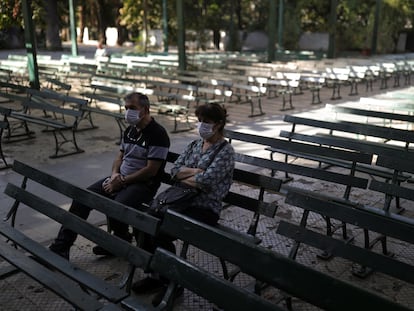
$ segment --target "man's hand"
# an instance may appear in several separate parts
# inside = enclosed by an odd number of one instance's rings
[[[102,186],[103,186],[104,191],[110,194],[111,194],[118,191],[123,187],[123,183],[121,178],[121,174],[117,173],[118,174],[114,174],[104,182]]]

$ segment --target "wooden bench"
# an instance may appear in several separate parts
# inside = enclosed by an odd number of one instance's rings
[[[362,135],[367,137],[371,137],[383,139],[385,141],[395,141],[404,143],[405,147],[398,148],[399,146],[387,144],[383,142],[379,142],[364,140],[364,143],[369,145],[387,149],[388,148],[393,149],[408,150],[409,144],[414,142],[414,133],[406,130],[395,128],[386,127],[369,124],[346,121],[340,121],[333,119],[329,119],[321,120],[313,118],[289,115],[284,115],[284,121],[292,124],[292,132],[294,132],[297,125],[309,126],[314,128],[325,129],[329,131],[329,135],[333,135],[334,132],[339,132],[357,135]],[[348,136],[346,137],[342,135],[342,139],[356,140],[363,141],[360,139],[353,138]]]
[[[174,133],[191,130],[193,129],[189,122],[188,116],[190,104],[196,101],[196,96],[189,94],[184,94],[173,92],[161,91],[156,89],[148,88],[146,84],[144,87],[136,87],[133,83],[133,79],[126,85],[119,84],[126,79],[124,79],[117,81],[113,78],[106,80],[103,76],[99,76],[97,81],[90,84],[91,91],[84,92],[83,95],[95,103],[101,101],[113,104],[118,104],[121,113],[123,98],[127,93],[134,92],[139,92],[153,98],[157,98],[157,100],[151,100],[151,107],[156,109],[158,114],[172,115],[174,119],[174,127],[172,131]],[[182,127],[179,126],[179,117],[183,117],[186,125]],[[123,122],[122,120],[117,121],[122,136],[122,131],[123,125],[120,126],[119,122]],[[160,84],[164,85],[164,83],[156,83],[150,82],[152,87]],[[117,120],[119,120],[118,115],[110,114]],[[101,111],[92,109],[99,113]],[[109,115],[108,113],[103,112],[104,114]],[[92,110],[89,105],[88,109]],[[86,116],[90,118],[90,114]],[[181,103],[187,103],[184,105]]]
[[[265,96],[267,88],[263,87],[254,85],[248,85],[237,83],[232,83],[230,87],[232,91],[232,96],[237,97],[236,102],[237,104],[248,103],[250,104],[251,110],[249,117],[261,116],[265,114],[262,109],[261,101],[263,96]],[[255,114],[255,106],[256,106],[254,101],[258,102],[257,103],[258,112]]]
[[[9,142],[17,140],[28,139],[34,138],[34,132],[29,128],[29,124],[45,127],[45,131],[52,132],[55,142],[55,152],[49,158],[55,158],[80,153],[85,151],[78,147],[76,140],[76,133],[79,120],[82,114],[79,106],[86,104],[86,101],[79,98],[72,97],[49,91],[41,91],[30,89],[27,90],[29,97],[22,102],[22,110],[12,110],[7,119],[17,120],[18,124],[13,127],[9,126],[7,135],[5,137]],[[62,105],[71,103],[78,106],[77,109],[63,107]],[[68,143],[72,144],[72,150],[65,150],[61,147]],[[65,131],[70,131],[72,135],[71,139],[65,135]]]
[[[107,282],[53,253],[43,246],[41,242],[34,241],[14,227],[17,212],[21,203],[29,207],[83,236],[87,239],[104,247],[117,256],[125,259],[135,266],[143,268],[147,267],[151,258],[150,254],[115,236],[83,220],[44,198],[27,186],[29,182],[37,183],[60,194],[79,201],[114,218],[128,223],[150,234],[155,234],[158,224],[158,220],[148,215],[125,206],[114,201],[77,187],[56,177],[20,162],[15,161],[12,169],[23,177],[21,185],[17,186],[10,183],[6,186],[5,193],[15,200],[5,219],[11,220],[11,224],[2,223],[0,227],[0,233],[32,255],[27,256],[24,252],[15,250],[13,245],[2,242],[0,248],[2,257],[61,297],[74,306],[82,310],[120,310],[114,305],[119,303],[129,295],[129,286],[124,291],[116,285]],[[100,296],[107,300],[106,305],[101,301]],[[93,292],[83,291],[80,287],[89,289]],[[72,280],[64,279],[61,274]],[[97,297],[92,293],[97,293]]]
[[[369,186],[369,189],[381,192],[385,194],[386,198],[384,202],[384,210],[389,211],[392,198],[404,198],[414,202],[414,191],[408,187],[403,185],[398,181],[398,177],[400,173],[408,173],[413,174],[414,172],[412,165],[412,154],[402,153],[397,157],[390,157],[382,155],[379,156],[376,162],[376,165],[382,167],[393,170],[394,174],[393,180],[390,182],[385,182],[376,180],[372,180]]]
[[[279,134],[280,136],[294,141],[307,142],[319,145],[330,146],[352,150],[354,150],[365,153],[378,154],[378,151],[363,141],[351,141],[337,137],[303,134],[296,132],[285,131],[281,130]],[[356,163],[355,170],[369,175],[382,178],[389,182],[394,176],[394,172],[388,169],[375,166],[373,163]],[[313,159],[329,166],[335,166],[347,168],[351,168],[351,167],[348,161],[342,161],[338,159],[323,157],[315,157]],[[394,150],[386,148],[387,149],[380,149],[381,154],[395,155],[402,152],[401,150]],[[397,177],[399,182],[406,181],[411,178],[410,174],[399,173]],[[271,152],[271,147],[267,149]]]
[[[371,163],[372,159],[372,154],[368,154],[313,145],[308,144],[296,143],[284,140],[244,133],[225,130],[225,136],[232,140],[239,140],[245,142],[262,145],[265,147],[269,146],[282,153],[295,153],[304,158],[323,157],[341,160],[349,162],[349,173],[344,173],[328,171],[319,167],[304,165],[294,164],[283,161],[270,160],[246,155],[237,154],[237,161],[263,168],[270,169],[273,176],[275,171],[280,171],[285,174],[286,181],[292,180],[288,174],[293,174],[301,176],[305,176],[320,181],[324,181],[338,185],[344,186],[343,202],[353,202],[350,196],[352,188],[362,189],[366,189],[369,181],[365,178],[355,176],[355,168],[358,163]],[[326,218],[326,235],[331,236],[337,229],[342,228],[342,235],[344,240],[352,240],[352,237],[348,237],[345,222],[338,226],[334,226],[329,218]],[[283,185],[280,192],[283,194],[295,186]],[[320,257],[329,258],[331,254],[322,254]]]
[[[360,108],[343,106],[335,105],[331,105],[327,104],[325,108],[327,111],[332,112],[336,115],[336,119],[342,119],[338,117],[343,114],[344,115],[359,116],[366,117],[366,123],[370,124],[369,123],[369,118],[380,119],[384,127],[396,121],[400,123],[406,124],[407,129],[414,124],[414,115],[395,113],[396,112],[383,111],[371,109],[364,109]]]
[[[176,213],[168,211],[160,227],[161,231],[187,242],[213,255],[224,258],[228,261],[240,267],[243,272],[261,281],[323,309],[350,310],[368,307],[406,309],[392,301],[376,295],[359,287],[354,286],[295,262],[275,252],[253,244],[236,239],[212,227]],[[234,301],[226,295],[230,289],[219,284],[214,285],[217,279],[213,276],[204,274],[205,280],[200,276],[199,280],[194,278],[194,269],[201,270],[193,264],[178,258],[165,251],[157,250],[152,262],[152,266],[166,274],[168,278],[185,287],[213,301],[220,307],[224,309],[251,310],[265,308],[255,299],[250,300],[251,292],[243,291],[245,296],[239,301]],[[164,256],[163,260],[164,268],[159,267],[157,256],[161,251]],[[180,259],[180,266],[175,265]],[[350,300],[346,297],[355,297]],[[198,286],[193,285],[197,282]],[[305,280],[313,280],[309,282]]]
[[[19,103],[23,101],[27,96],[27,91],[28,87],[27,86],[9,82],[6,82],[0,81],[0,97],[4,98],[4,102],[3,100],[2,103],[8,103],[15,102]]]
[[[296,241],[290,252],[289,257],[295,259],[301,242],[331,253],[332,255],[341,257],[352,261],[361,265],[363,269],[353,269],[353,273],[358,276],[364,277],[374,269],[375,270],[412,284],[414,283],[413,274],[409,271],[414,271],[414,266],[391,256],[385,244],[385,239],[382,239],[382,254],[369,250],[374,246],[365,239],[363,245],[360,246],[347,243],[332,237],[327,236],[310,229],[306,229],[307,221],[310,212],[314,212],[329,218],[336,219],[347,223],[353,225],[355,230],[362,229],[366,232],[371,231],[400,240],[404,242],[412,244],[414,240],[413,236],[414,224],[413,219],[392,213],[373,207],[366,206],[359,204],[350,205],[334,199],[329,200],[315,193],[292,190],[291,188],[286,197],[286,203],[304,209],[304,213],[297,225],[283,221],[279,224],[277,232]]]
[[[240,305],[240,310],[248,310],[252,306],[265,310],[280,310],[277,306],[262,298],[212,274],[162,249],[158,249],[152,255],[82,220],[27,189],[27,181],[33,181],[71,198],[75,198],[81,202],[110,216],[152,235],[160,230],[241,267],[242,271],[315,305],[324,308],[332,308],[340,301],[344,310],[369,303],[370,306],[384,306],[393,310],[406,310],[402,306],[364,290],[340,281],[294,262],[271,251],[234,237],[231,233],[198,222],[173,212],[168,211],[162,223],[157,219],[64,181],[51,175],[16,161],[13,169],[24,177],[20,187],[10,184],[6,187],[5,193],[16,200],[7,216],[14,219],[20,203],[25,204],[61,223],[126,260],[136,267],[144,268],[148,267],[173,281],[169,287],[168,296],[176,284],[183,286],[222,307]],[[68,302],[82,310],[119,310],[120,306],[136,310],[153,310],[153,308],[125,292],[59,257],[49,251],[38,243],[32,241],[12,226],[4,224],[0,228],[0,232],[17,243],[36,258],[39,263],[23,253],[9,251],[14,249],[8,244],[0,246],[1,255],[40,282],[44,284]],[[92,290],[109,302],[104,304],[94,296],[82,291],[72,283],[62,282],[58,270],[76,283]],[[165,296],[161,307],[172,306]],[[309,279],[313,282],[292,282],[292,277],[298,280]],[[290,271],[289,276],[279,271]],[[53,268],[51,271],[40,263]],[[347,299],[349,294],[356,299]],[[237,303],[230,298],[239,299]],[[247,256],[239,256],[240,252]]]
[[[296,91],[299,87],[299,76],[297,80],[275,79],[268,79],[266,82],[266,86],[268,89],[268,99],[271,93],[273,93],[277,96],[282,96],[282,106],[281,111],[291,110],[294,109],[292,102],[292,96]],[[286,101],[288,102],[289,106],[286,106]],[[287,95],[288,99],[285,99]]]
[[[135,267],[145,268],[149,261],[147,253],[135,248],[131,251],[132,245],[123,241],[118,244],[118,238],[112,236],[105,238],[104,231],[93,226],[81,220],[76,221],[77,217],[69,213],[57,212],[58,207],[30,193],[25,190],[29,180],[39,183],[70,198],[75,199],[88,206],[104,213],[108,216],[122,221],[148,234],[155,235],[158,227],[159,220],[88,191],[77,187],[67,182],[19,162],[15,161],[13,169],[24,177],[20,187],[12,185],[7,186],[6,193],[16,200],[5,219],[12,219],[13,226],[20,203],[27,204],[35,209],[59,222],[105,248],[113,253],[130,261],[134,268],[129,270],[121,284],[128,292]],[[261,214],[273,218],[277,206],[273,204],[264,202],[231,192],[224,202],[238,203],[248,209],[254,211],[254,217],[247,233],[240,232],[224,225],[218,225],[214,228],[238,240],[242,240],[246,243],[258,244],[260,240],[255,235],[256,228]],[[276,179],[257,175],[247,172],[237,171],[235,175],[240,182],[256,182],[263,187],[260,192],[260,197],[263,196],[265,186],[276,191],[280,188],[281,181]],[[49,256],[50,251],[44,250],[35,254],[55,268],[62,268],[55,261],[61,262],[66,260],[56,256]],[[129,305],[138,303],[131,297],[121,303]],[[101,291],[102,282],[92,281],[96,285],[95,291]],[[62,272],[72,278],[73,268]],[[111,301],[116,302],[125,297],[125,293],[115,301],[114,297]],[[224,272],[227,279],[231,279],[226,268]],[[76,272],[88,280],[90,278],[84,276],[83,272]],[[177,154],[171,154],[170,157],[177,158]],[[35,248],[40,246],[33,242],[36,246],[30,246]],[[86,282],[85,279],[75,281]],[[184,249],[181,254],[186,255]],[[89,283],[84,286],[91,287]],[[41,257],[47,255],[47,259]],[[106,299],[110,298],[107,293]],[[223,260],[223,267],[226,267]],[[145,262],[144,266],[141,261]]]
[[[350,69],[348,68],[340,68],[335,67],[331,68],[326,68],[325,78],[325,82],[328,87],[332,88],[332,91],[331,100],[335,100],[340,99],[342,98],[340,92],[340,91],[342,85],[349,84]]]
[[[299,83],[299,87],[301,91],[305,89],[311,90],[310,91],[312,95],[311,105],[316,105],[321,103],[322,102],[320,96],[320,91],[325,84],[325,77],[321,74],[323,73],[311,72],[301,71],[301,75]]]

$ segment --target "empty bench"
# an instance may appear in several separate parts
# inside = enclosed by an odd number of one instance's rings
[[[87,104],[83,99],[63,95],[52,91],[42,91],[27,89],[28,97],[21,102],[22,110],[12,110],[7,119],[10,125],[5,136],[6,141],[10,142],[18,140],[35,138],[34,133],[30,128],[31,125],[37,125],[43,127],[45,132],[50,132],[53,134],[55,143],[55,150],[54,154],[50,155],[50,159],[85,152],[78,145],[76,139],[76,133],[79,120],[82,115],[82,111],[78,107]],[[78,108],[66,107],[62,105],[73,103]],[[67,144],[71,144],[72,148],[68,149],[62,147]],[[70,132],[72,137],[68,137],[66,132]]]

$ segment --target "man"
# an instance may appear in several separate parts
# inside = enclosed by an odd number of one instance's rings
[[[89,186],[88,189],[131,207],[138,208],[144,203],[148,203],[155,195],[160,185],[162,174],[164,170],[170,143],[167,131],[150,116],[150,103],[147,96],[139,93],[130,93],[125,98],[125,120],[130,126],[125,130],[119,152],[112,165],[111,176],[102,179]],[[78,234],[62,226],[57,237],[50,246],[50,250],[69,260],[70,249]],[[132,236],[127,225],[113,219],[109,219],[109,225],[115,235],[127,241],[131,241]],[[74,200],[69,211],[84,219],[90,215],[90,208]],[[95,246],[92,251],[97,255],[110,255],[108,251],[99,246]]]

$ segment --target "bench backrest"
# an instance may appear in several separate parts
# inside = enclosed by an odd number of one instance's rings
[[[397,214],[384,211],[378,208],[366,206],[359,204],[352,204],[348,202],[344,202],[331,200],[327,200],[321,195],[300,190],[290,189],[286,196],[285,203],[302,208],[325,216],[331,218],[343,221],[343,222],[383,234],[410,243],[414,243],[414,220]]]
[[[405,121],[405,122],[414,123],[414,116],[411,115],[394,113],[381,111],[369,110],[343,106],[331,105],[327,104],[326,109],[331,112],[348,114],[362,116],[377,118],[388,120]]]
[[[238,240],[212,227],[171,211],[168,211],[161,226],[161,231],[185,241],[209,253],[224,259],[240,267],[242,271],[277,288],[311,303],[324,309],[349,310],[356,308],[361,308],[363,304],[380,307],[387,305],[391,307],[394,303],[367,291],[344,282],[300,264],[268,249]],[[171,273],[167,276],[178,278]],[[307,283],[303,280],[313,280]],[[346,299],[351,296],[356,299]]]
[[[389,210],[392,198],[394,197],[399,198],[403,198],[414,202],[414,189],[404,184],[399,183],[394,180],[391,183],[377,180],[372,180],[369,186],[369,189],[383,193],[386,195],[384,206],[384,210]],[[376,162],[376,165],[390,169],[394,170],[394,174],[393,179],[396,179],[399,173],[406,172],[410,173],[414,173],[414,169],[412,163],[412,158],[404,157],[404,155],[401,157],[395,157],[379,156]]]
[[[28,95],[32,98],[40,98],[48,101],[52,100],[56,101],[62,105],[67,104],[74,104],[78,106],[83,106],[87,104],[88,102],[87,100],[77,97],[65,95],[55,91],[48,89],[41,90],[41,91],[33,89],[28,89],[27,91]]]
[[[345,174],[334,172],[323,170],[325,169],[311,167],[272,160],[241,154],[236,154],[236,161],[255,166],[283,172],[290,173],[326,181],[346,186],[344,197],[348,198],[352,187],[366,189],[368,183],[367,179],[354,176],[351,168],[350,174]],[[280,150],[284,150],[292,152],[307,154],[313,154],[326,157],[341,159],[345,161],[350,161],[354,164],[358,162],[365,163],[371,163],[372,155],[359,153],[355,152],[305,144],[267,137],[231,131],[225,131],[225,136],[229,138],[276,148]]]
[[[293,124],[293,128],[296,125],[305,125],[314,127],[318,128],[327,129],[331,131],[335,131],[352,133],[362,135],[386,139],[405,142],[407,144],[414,142],[414,132],[400,129],[373,125],[371,124],[365,124],[354,122],[345,121],[327,120],[323,121],[317,119],[300,117],[291,115],[287,115],[284,117],[284,121]],[[294,128],[291,130],[294,131]]]
[[[54,190],[72,199],[74,199],[115,219],[127,219],[130,224],[149,234],[154,234],[157,230],[159,221],[158,219],[114,201],[105,197],[93,193],[86,189],[81,188],[72,184],[47,173],[32,167],[19,161],[15,160],[13,166],[13,170],[24,177],[23,183],[26,184],[28,179]]]
[[[304,134],[297,132],[282,131],[280,132],[280,136],[284,137],[289,139],[302,141],[329,146],[334,146],[347,149],[360,151],[361,152],[375,154],[380,155],[393,156],[414,157],[414,152],[398,146],[390,145],[378,145],[368,144],[364,141],[344,139],[344,138],[338,136],[322,135],[314,134],[312,135]]]
[[[284,309],[271,302],[224,279],[214,275],[207,271],[165,250],[159,248],[155,252],[151,264],[152,269],[158,272],[170,280],[177,283],[211,302],[225,310],[239,310],[243,311],[258,310],[267,310],[280,311]]]

